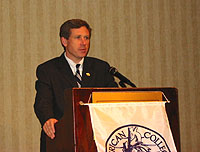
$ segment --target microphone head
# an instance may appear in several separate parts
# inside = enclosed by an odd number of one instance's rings
[[[110,67],[109,72],[112,74],[110,75],[115,75],[118,71],[115,67]]]

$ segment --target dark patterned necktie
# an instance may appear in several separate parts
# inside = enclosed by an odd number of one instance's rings
[[[81,64],[76,64],[76,69],[75,78],[77,82],[79,88],[80,88],[82,84],[82,80],[79,69],[80,65]]]

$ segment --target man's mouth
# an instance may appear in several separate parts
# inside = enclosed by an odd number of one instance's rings
[[[86,51],[86,48],[80,48],[82,49],[78,49],[81,51]]]

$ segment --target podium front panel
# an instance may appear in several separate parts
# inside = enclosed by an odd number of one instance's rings
[[[178,152],[180,152],[180,133],[179,124],[178,101],[178,92],[176,88],[75,88],[71,89],[67,89],[65,92],[65,102],[72,102],[71,107],[65,108],[65,112],[64,115],[56,127],[56,136],[55,140],[47,139],[47,145],[48,149],[54,149],[51,147],[55,147],[58,149],[65,149],[70,146],[72,152],[97,152],[96,146],[94,141],[93,134],[88,106],[81,106],[79,102],[88,103],[92,103],[91,96],[92,92],[107,92],[112,91],[118,92],[123,91],[127,91],[142,92],[140,91],[149,92],[154,91],[163,92],[170,102],[169,104],[166,104],[166,110],[168,117],[170,126],[173,136],[176,147]],[[66,136],[66,131],[63,130],[57,131],[60,128],[67,128],[67,132],[69,136]]]

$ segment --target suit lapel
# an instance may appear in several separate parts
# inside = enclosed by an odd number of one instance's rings
[[[83,65],[82,81],[82,87],[86,87],[91,86],[92,82],[93,82],[95,74],[93,69],[92,71],[92,63],[90,63],[87,57],[85,57]]]
[[[70,83],[72,87],[78,87],[76,81],[75,81],[73,73],[69,65],[64,56],[64,52],[59,58],[58,67],[59,70],[65,79]]]

